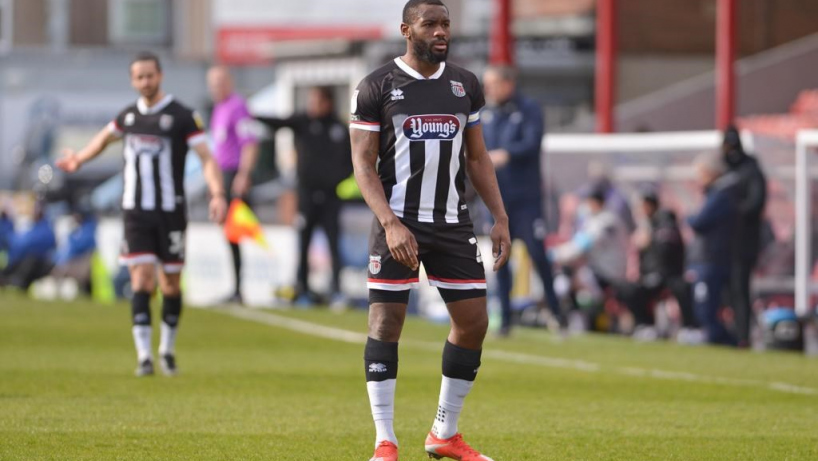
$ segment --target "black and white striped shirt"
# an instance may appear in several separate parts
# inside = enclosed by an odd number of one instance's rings
[[[480,110],[485,104],[482,88],[473,73],[454,65],[441,63],[439,71],[427,79],[403,62],[400,58],[396,59],[367,76],[358,86],[351,100],[351,128],[381,133],[378,172],[391,208],[399,218],[424,223],[469,223],[470,219],[464,198],[465,180],[465,152],[464,133],[466,129],[480,123]]]
[[[147,107],[142,98],[122,111],[107,127],[110,132],[124,141],[123,153],[125,162],[123,177],[124,186],[122,204],[124,211],[135,210],[173,212],[183,210],[185,202],[184,183],[185,160],[189,148],[207,141],[200,118],[191,110],[174,100],[170,94],[151,107]]]

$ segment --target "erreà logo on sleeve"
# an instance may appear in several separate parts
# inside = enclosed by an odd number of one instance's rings
[[[460,129],[460,121],[456,116],[450,115],[418,115],[407,118],[403,125],[404,135],[411,141],[440,140],[451,140],[455,138]]]

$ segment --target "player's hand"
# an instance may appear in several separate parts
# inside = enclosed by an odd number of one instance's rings
[[[415,237],[410,230],[397,220],[393,224],[389,225],[385,228],[386,234],[386,241],[392,256],[396,261],[414,270],[418,268],[419,264],[418,259],[418,245]]]
[[[55,166],[58,168],[68,173],[74,173],[80,168],[81,164],[76,152],[72,149],[67,148],[62,151],[63,153],[63,157],[55,161]]]
[[[226,198],[222,195],[218,195],[211,198],[209,205],[209,217],[211,221],[220,225],[224,223],[226,215],[227,207]]]
[[[232,192],[234,196],[238,197],[242,197],[246,195],[249,191],[251,186],[251,179],[249,174],[239,173],[235,177],[232,184]]]
[[[510,256],[511,244],[510,234],[507,219],[503,220],[497,220],[491,229],[492,253],[495,261],[493,268],[494,272],[498,271],[503,266],[506,264]]]

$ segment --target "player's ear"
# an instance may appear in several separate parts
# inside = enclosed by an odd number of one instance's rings
[[[401,35],[406,38],[410,38],[410,26],[404,23],[401,23],[400,29],[401,31]]]

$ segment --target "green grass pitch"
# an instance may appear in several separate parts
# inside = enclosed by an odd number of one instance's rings
[[[180,377],[134,378],[135,363],[127,305],[99,306],[87,303],[44,303],[0,293],[0,460],[298,460],[367,461],[371,455],[374,435],[363,376],[362,345],[355,342],[365,332],[366,316],[361,311],[338,315],[325,311],[249,311],[252,319],[238,318],[231,311],[185,310],[178,348]],[[588,335],[561,341],[544,331],[520,330],[509,340],[488,339],[479,379],[467,401],[459,427],[469,442],[497,461],[592,460],[714,460],[818,460],[818,360],[794,354],[741,352],[715,348],[635,343],[622,338]],[[396,406],[396,431],[400,439],[402,461],[424,460],[423,441],[435,414],[440,376],[440,351],[448,328],[410,318],[403,334]],[[343,340],[321,336],[337,329],[358,333]],[[282,319],[299,320],[282,326]],[[313,323],[334,328],[326,331]]]

